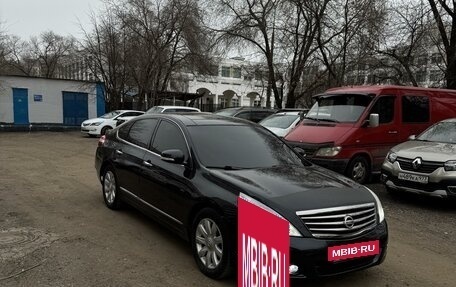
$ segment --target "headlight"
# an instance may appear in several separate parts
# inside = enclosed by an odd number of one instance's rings
[[[456,160],[450,160],[444,163],[444,170],[447,171],[456,171]]]
[[[239,197],[240,197],[245,200],[260,207],[269,212],[283,219],[285,218],[271,208],[253,198],[243,193],[240,193]],[[302,234],[298,231],[296,227],[295,227],[290,223],[288,221],[289,225],[289,236],[298,237],[302,237]]]
[[[98,126],[103,122],[95,122],[90,125],[92,126]]]
[[[391,163],[394,163],[395,162],[397,158],[397,154],[394,152],[390,151],[387,156],[387,160]]]
[[[289,236],[296,237],[302,237],[301,233],[290,223],[289,224]]]
[[[372,195],[374,198],[376,202],[377,208],[379,219],[379,223],[383,222],[385,217],[383,208],[381,203],[378,197],[373,191],[366,187],[365,187]]]
[[[334,146],[336,147],[331,147],[321,148],[317,151],[316,156],[325,157],[331,157],[336,156],[340,152],[342,148],[339,146]]]

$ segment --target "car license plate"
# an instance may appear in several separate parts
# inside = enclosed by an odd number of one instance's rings
[[[421,183],[428,183],[428,177],[426,176],[417,175],[413,174],[405,173],[399,173],[398,176],[399,179],[409,181]]]
[[[372,241],[359,243],[328,247],[328,261],[338,261],[348,259],[361,257],[378,255],[380,252],[380,247],[379,240]]]

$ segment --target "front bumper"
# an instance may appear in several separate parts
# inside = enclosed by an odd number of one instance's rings
[[[332,276],[360,270],[381,264],[385,258],[387,252],[388,236],[387,224],[384,220],[381,224],[369,232],[350,240],[327,240],[311,238],[303,238],[291,237],[290,248],[290,265],[295,265],[299,268],[297,274],[290,274],[290,278],[294,280],[299,279]],[[344,260],[333,262],[328,262],[328,247],[356,243],[371,241],[374,240],[379,240],[380,249],[380,253],[377,255]]]
[[[388,188],[417,194],[423,194],[429,196],[444,198],[449,197],[456,197],[456,172],[445,172],[443,168],[438,168],[433,172],[428,174],[426,173],[420,173],[402,170],[397,162],[392,163],[385,161],[382,167],[380,179]],[[428,177],[428,183],[425,184],[416,182],[399,179],[399,172],[424,176]]]
[[[100,130],[99,126],[81,126],[81,133],[93,135],[100,135]]]

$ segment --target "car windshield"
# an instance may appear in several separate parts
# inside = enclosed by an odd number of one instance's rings
[[[225,109],[214,112],[214,114],[220,115],[223,116],[234,116],[234,114],[239,110],[236,108],[232,108],[228,109]]]
[[[153,107],[146,111],[146,113],[160,113],[165,109],[161,107],[156,106],[154,107]]]
[[[266,127],[277,128],[285,129],[289,127],[293,122],[297,120],[300,116],[296,114],[275,114],[261,121],[259,124]]]
[[[306,116],[307,119],[334,122],[357,122],[359,118],[371,101],[371,97],[366,95],[354,94],[340,94],[336,95],[324,95],[319,97]]]
[[[99,117],[105,119],[109,119],[113,118],[121,113],[121,111],[114,111],[107,113]]]
[[[263,168],[281,165],[304,165],[299,157],[287,146],[280,140],[261,128],[250,126],[228,125],[211,125],[207,126],[190,126],[188,129],[195,147],[198,156],[202,164],[209,168],[235,169],[256,168]]]
[[[426,141],[438,142],[456,144],[456,122],[441,122],[432,126],[417,137],[417,140]]]

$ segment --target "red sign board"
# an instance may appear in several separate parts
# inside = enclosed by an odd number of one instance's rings
[[[347,259],[376,255],[380,253],[379,240],[364,242],[337,246],[329,247],[328,250],[328,261],[337,261]]]
[[[289,228],[289,222],[278,215],[271,211],[245,196],[241,196],[238,200],[238,287],[289,287],[289,251],[290,247]]]

